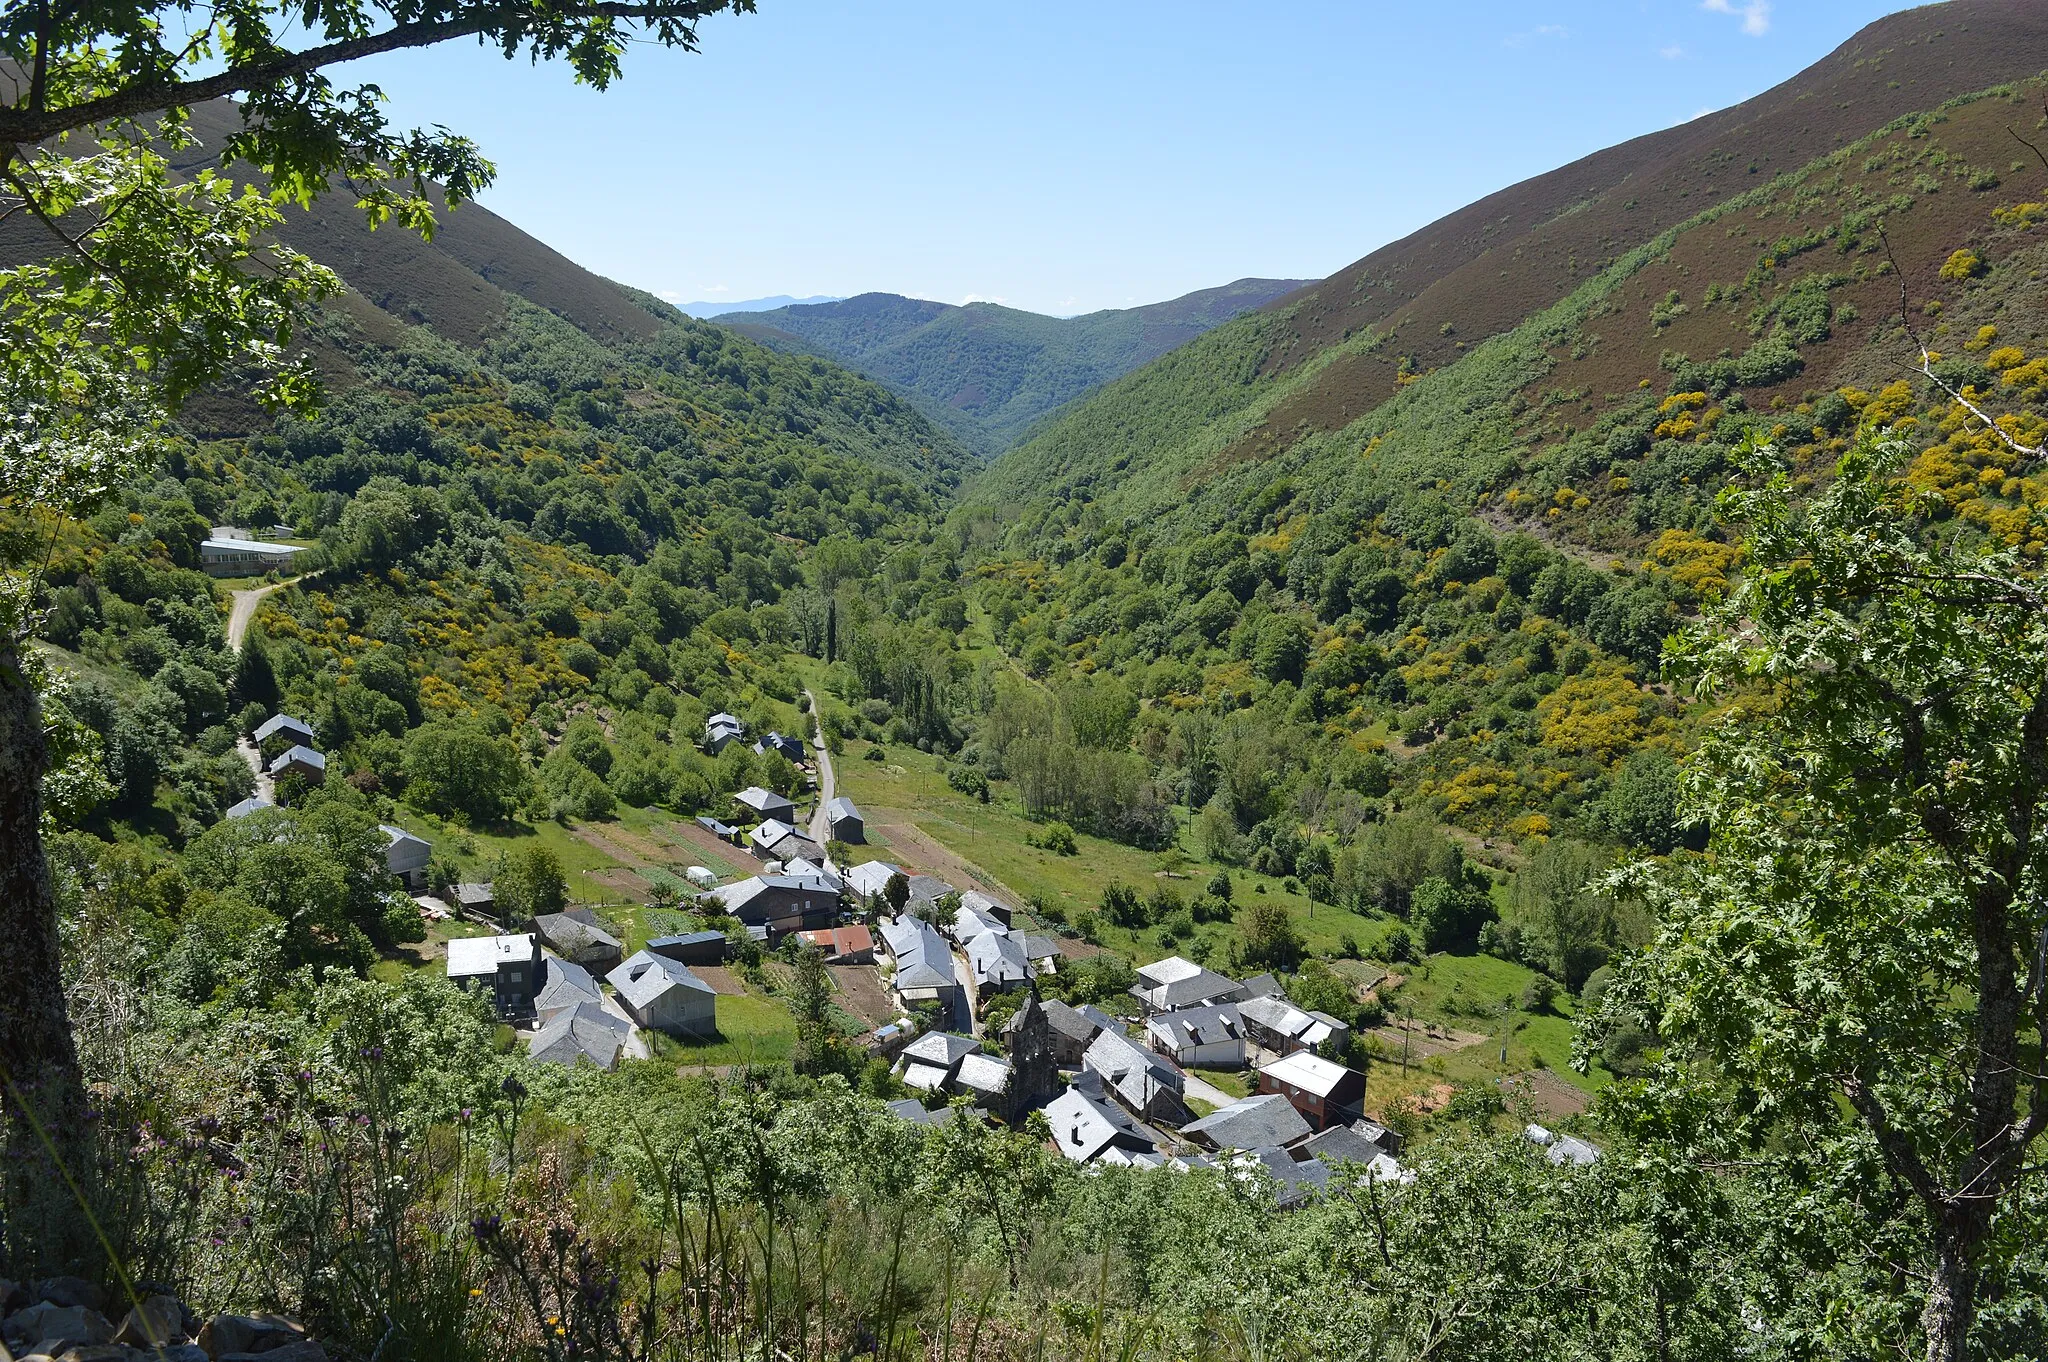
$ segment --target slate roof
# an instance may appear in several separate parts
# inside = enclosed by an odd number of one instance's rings
[[[1249,998],[1263,998],[1280,997],[1284,995],[1284,988],[1271,972],[1263,972],[1242,982]]]
[[[784,875],[767,875],[753,877],[708,891],[704,896],[722,903],[729,913],[736,915],[748,904],[761,895],[772,890],[799,892],[816,896],[826,896],[834,892],[819,879]]]
[[[457,902],[465,906],[477,906],[495,901],[494,884],[490,882],[463,882],[456,885],[453,892]]]
[[[1000,1094],[1007,1088],[1012,1072],[1012,1066],[1000,1058],[974,1052],[961,1060],[955,1080],[959,1085],[985,1097]]]
[[[1235,1153],[1227,1162],[1234,1175],[1243,1180],[1254,1180],[1261,1171],[1274,1180],[1277,1205],[1284,1208],[1297,1205],[1321,1191],[1328,1183],[1329,1169],[1319,1161],[1296,1162],[1284,1149],[1262,1148]]]
[[[607,1070],[615,1066],[631,1028],[594,1002],[586,1002],[565,1010],[540,1028],[529,1042],[529,1055],[534,1061],[572,1066],[585,1060]]]
[[[936,1066],[950,1074],[968,1056],[979,1052],[980,1044],[974,1037],[950,1033],[933,1031],[919,1037],[904,1048],[900,1055],[904,1059]]]
[[[1327,1098],[1353,1072],[1345,1067],[1305,1051],[1298,1051],[1261,1067],[1259,1072],[1301,1090]]]
[[[789,799],[773,791],[757,786],[752,786],[736,794],[734,798],[737,802],[765,817],[778,817],[783,812],[793,811],[794,805]]]
[[[1014,909],[981,890],[971,889],[962,893],[962,906],[975,912],[985,918],[995,921],[998,925],[1008,927],[1014,916]]]
[[[1043,1109],[1061,1154],[1071,1161],[1089,1163],[1113,1145],[1144,1151],[1157,1150],[1157,1134],[1135,1120],[1116,1105],[1075,1085],[1063,1092]]]
[[[967,942],[965,953],[976,980],[977,986],[990,985],[998,986],[1027,981],[1032,975],[1030,963],[1017,943],[1005,933],[999,929],[978,934]]]
[[[865,899],[882,896],[889,876],[900,872],[900,868],[890,863],[878,860],[872,860],[853,867],[845,873],[845,882],[854,893]]]
[[[935,902],[949,894],[957,892],[951,884],[934,876],[926,874],[917,874],[909,877],[910,901],[916,903],[924,903]]]
[[[224,817],[231,820],[238,819],[261,810],[276,807],[272,801],[259,795],[237,802],[225,811]]]
[[[907,914],[891,922],[882,924],[882,932],[890,954],[896,963],[895,986],[899,991],[915,988],[955,988],[959,983],[952,953],[944,940],[928,923]]]
[[[841,877],[824,865],[800,857],[790,860],[785,864],[783,873],[792,878],[816,880],[835,895],[841,892],[844,883]]]
[[[1185,1074],[1170,1060],[1145,1049],[1114,1029],[1105,1029],[1095,1037],[1084,1057],[1084,1067],[1098,1074],[1132,1110],[1143,1111],[1163,1092],[1178,1102],[1185,1086]]]
[[[280,754],[267,768],[268,774],[275,775],[296,763],[305,765],[324,772],[327,764],[325,756],[320,752],[304,745],[295,745]]]
[[[845,818],[862,819],[862,815],[853,801],[844,796],[837,796],[828,802],[827,807],[828,820],[835,822]]]
[[[1189,1140],[1215,1148],[1253,1149],[1286,1146],[1312,1133],[1309,1124],[1282,1094],[1270,1094],[1242,1099],[1182,1127],[1182,1135]]]
[[[1339,1020],[1326,1014],[1304,1010],[1282,997],[1259,997],[1249,999],[1239,1005],[1244,1017],[1269,1031],[1308,1046],[1320,1045],[1336,1034],[1349,1032],[1349,1028]]]
[[[1042,934],[1013,934],[1028,961],[1037,962],[1062,958],[1064,953],[1054,937]]]
[[[1332,1126],[1314,1135],[1301,1146],[1303,1152],[1332,1166],[1341,1162],[1349,1162],[1368,1166],[1387,1152],[1350,1125]]]
[[[1234,1000],[1243,996],[1243,985],[1176,955],[1137,969],[1139,983],[1131,991],[1156,1010],[1172,1010],[1222,1001]]]
[[[580,955],[590,952],[619,954],[624,950],[618,938],[594,924],[567,913],[543,914],[534,920],[536,932],[559,952]]]
[[[1554,1165],[1586,1166],[1597,1162],[1601,1156],[1600,1151],[1589,1143],[1569,1135],[1554,1134],[1542,1126],[1533,1123],[1525,1127],[1524,1137],[1533,1143],[1544,1148],[1546,1158]]]
[[[1046,1000],[1041,1004],[1051,1029],[1085,1045],[1093,1040],[1095,1034],[1111,1023],[1092,1005],[1077,1009],[1060,1000]]]
[[[1175,1051],[1196,1046],[1221,1044],[1244,1038],[1238,1003],[1220,1003],[1207,1006],[1183,1009],[1156,1014],[1147,1020],[1147,1031]]]
[[[607,980],[635,1010],[643,1009],[675,990],[688,990],[711,996],[715,992],[684,965],[642,949],[623,962],[606,976]]]
[[[315,725],[284,713],[278,713],[257,727],[254,732],[254,739],[259,745],[279,732],[288,732],[309,741],[316,737]]]
[[[544,1017],[555,1011],[574,1007],[585,1002],[595,1003],[601,1001],[601,992],[595,978],[581,966],[544,950],[541,971],[543,983],[536,996],[535,1003],[536,1012]]]
[[[1007,930],[1001,922],[990,915],[977,911],[963,902],[951,927],[947,929],[949,935],[964,945],[981,936],[988,934],[1007,934]]]

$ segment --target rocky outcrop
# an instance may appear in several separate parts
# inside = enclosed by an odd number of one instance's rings
[[[281,1316],[221,1314],[200,1322],[176,1295],[152,1293],[133,1303],[116,1324],[109,1319],[107,1293],[81,1278],[61,1277],[26,1285],[0,1279],[0,1342],[15,1362],[329,1362],[324,1348],[297,1323]]]

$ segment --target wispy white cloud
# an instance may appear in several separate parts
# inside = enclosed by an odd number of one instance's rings
[[[1770,0],[1703,0],[1702,7],[1707,11],[1740,18],[1743,32],[1751,36],[1761,37],[1769,32],[1772,8]]]
[[[1568,37],[1568,29],[1561,25],[1546,24],[1537,26],[1534,30],[1512,34],[1503,40],[1504,45],[1512,48],[1524,46],[1536,39],[1562,39]]]
[[[1672,44],[1659,48],[1659,56],[1668,61],[1676,61],[1684,55],[1684,48],[1678,44]]]
[[[683,302],[684,296],[680,291],[672,290],[663,290],[657,295],[664,300],[673,303]]]

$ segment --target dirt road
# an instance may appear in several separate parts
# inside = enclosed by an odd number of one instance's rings
[[[239,651],[248,628],[263,598],[293,584],[303,578],[294,578],[286,581],[246,590],[236,590],[231,593],[232,603],[226,633],[227,645],[231,651]]]

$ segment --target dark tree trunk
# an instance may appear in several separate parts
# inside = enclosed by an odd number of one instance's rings
[[[1927,1335],[1927,1362],[1964,1362],[1968,1355],[1968,1335],[1974,1311],[1975,1282],[1973,1273],[1959,1248],[1945,1234],[1937,1246],[1937,1262],[1923,1315],[1923,1327]]]
[[[41,837],[41,782],[49,761],[39,697],[15,642],[0,639],[0,936],[0,1075],[6,1139],[4,1268],[14,1277],[31,1268],[89,1270],[91,1232],[69,1187],[86,1188],[91,1184],[87,1116],[80,1070],[66,1011],[53,889]]]

